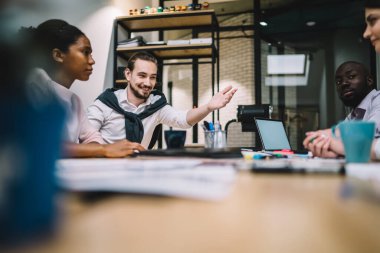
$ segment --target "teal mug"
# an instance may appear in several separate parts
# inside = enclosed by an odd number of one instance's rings
[[[340,135],[343,142],[345,153],[347,163],[366,163],[370,161],[371,147],[374,139],[375,127],[375,123],[366,121],[347,121],[339,123],[336,127],[340,129]]]

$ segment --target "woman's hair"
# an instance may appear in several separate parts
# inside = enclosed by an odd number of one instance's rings
[[[24,40],[24,44],[26,48],[31,49],[28,50],[31,55],[33,62],[37,67],[41,67],[45,69],[50,69],[56,65],[56,63],[52,57],[52,49],[58,49],[63,52],[67,52],[70,46],[76,42],[80,36],[85,36],[83,32],[76,27],[62,20],[55,19],[51,19],[42,23],[38,26],[36,28],[32,27],[27,28],[23,27],[20,30],[21,40]]]
[[[134,54],[130,57],[127,64],[127,68],[131,71],[133,71],[135,63],[138,59],[153,62],[157,67],[157,59],[152,55],[146,52],[142,51]]]

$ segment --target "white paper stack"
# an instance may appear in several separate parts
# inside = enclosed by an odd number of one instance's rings
[[[141,36],[136,36],[136,37],[128,39],[121,41],[118,42],[118,44],[117,48],[124,48],[133,47],[142,46],[146,44],[146,43],[143,37]]]
[[[133,43],[121,44],[116,47],[119,48],[123,48],[136,47],[141,46],[141,44],[137,42],[131,42]]]
[[[212,38],[194,38],[190,40],[190,44],[212,44]]]
[[[348,181],[348,185],[350,188],[350,190],[359,195],[362,194],[365,196],[370,197],[379,201],[380,199],[380,163],[350,163],[345,166],[346,174],[350,180]]]
[[[166,44],[165,41],[149,41],[151,42],[146,42],[146,45],[165,45]]]
[[[101,191],[133,193],[174,196],[207,200],[220,200],[227,196],[230,191],[235,178],[235,169],[229,164],[224,165],[212,163],[211,164],[205,163],[200,160],[193,159],[175,160],[171,159],[149,160],[109,159],[64,159],[57,162],[57,176],[59,185],[65,189],[75,191]]]
[[[167,43],[167,45],[186,45],[190,44],[190,40],[168,40]]]

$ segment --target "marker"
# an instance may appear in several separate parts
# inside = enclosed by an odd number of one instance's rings
[[[209,122],[209,130],[211,131],[215,131],[215,130],[214,126],[212,122]]]
[[[285,154],[293,154],[295,153],[291,150],[287,149],[282,149],[281,152]]]
[[[207,121],[203,121],[203,124],[205,128],[209,131],[210,130],[210,126],[208,122]]]
[[[288,158],[288,156],[284,154],[276,153],[275,152],[274,157],[279,158]]]
[[[216,121],[214,125],[215,131],[221,131],[222,129],[221,130],[221,125],[218,120],[217,123]]]
[[[313,143],[313,142],[316,138],[318,136],[316,136],[312,137],[309,141],[309,143]]]
[[[269,159],[273,156],[264,155],[266,154],[262,154],[256,153],[258,154],[255,154],[251,157],[255,160],[268,159]]]

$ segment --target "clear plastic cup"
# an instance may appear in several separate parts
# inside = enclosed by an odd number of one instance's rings
[[[205,135],[205,148],[210,148],[214,149],[219,148],[225,148],[227,144],[226,141],[226,132],[224,131],[204,131]]]

